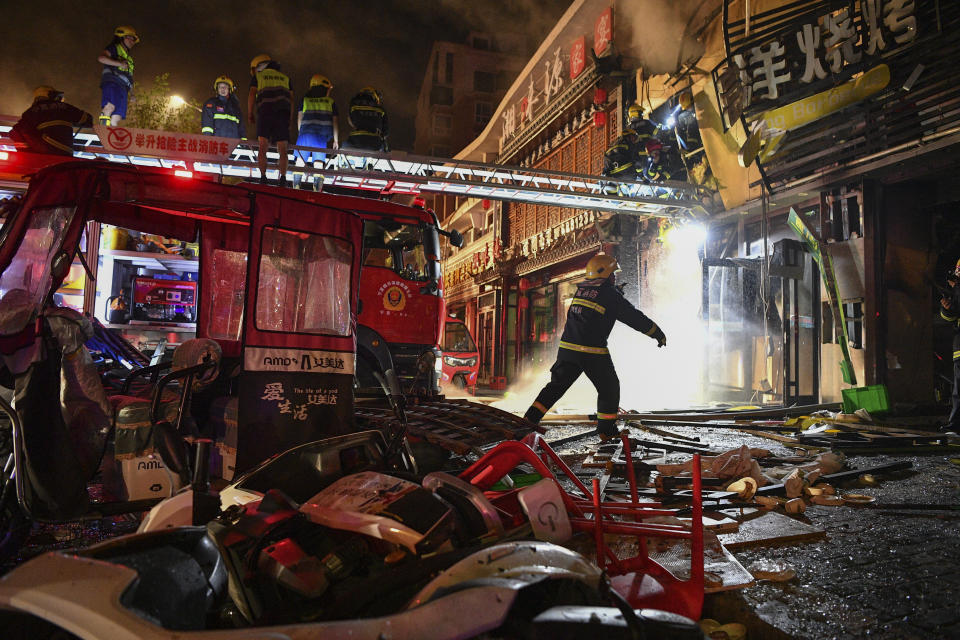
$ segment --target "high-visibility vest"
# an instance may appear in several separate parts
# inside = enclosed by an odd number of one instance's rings
[[[309,93],[303,99],[302,107],[303,117],[301,122],[301,126],[316,126],[333,127],[333,114],[335,103],[332,97],[324,96],[310,96]]]
[[[288,76],[276,69],[266,68],[256,73],[257,85],[256,104],[259,106],[266,103],[275,102],[289,102],[290,81]]]

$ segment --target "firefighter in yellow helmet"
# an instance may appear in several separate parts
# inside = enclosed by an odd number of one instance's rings
[[[559,400],[581,374],[585,373],[598,392],[597,407],[597,431],[603,441],[615,436],[620,394],[620,384],[606,343],[614,324],[619,321],[656,340],[659,348],[666,345],[666,336],[659,326],[627,301],[615,284],[615,274],[620,268],[614,257],[600,252],[587,263],[584,281],[580,282],[569,309],[556,360],[551,369],[551,380],[542,390],[525,414],[526,419],[537,425],[549,408]]]
[[[361,89],[350,101],[348,119],[353,129],[343,147],[376,151],[389,151],[387,139],[389,131],[387,115],[383,106],[383,100],[382,93],[373,87],[368,86]]]
[[[303,147],[312,147],[336,150],[339,146],[337,105],[331,95],[333,87],[332,82],[325,75],[315,74],[310,79],[308,90],[304,95],[298,115],[298,130],[297,145]],[[297,166],[310,165],[317,161],[323,162],[326,158],[326,153],[297,150]],[[295,187],[302,187],[303,173],[297,172],[293,175]],[[315,183],[321,188],[316,188],[317,192],[322,190],[322,180]],[[314,184],[313,180],[308,180],[306,186]]]
[[[952,355],[953,371],[952,408],[946,424],[940,427],[940,431],[944,433],[960,433],[960,260],[958,260],[953,271],[947,278],[948,289],[942,293],[940,315],[945,320],[953,325],[954,329]]]
[[[48,153],[66,155],[73,155],[73,126],[91,126],[93,122],[93,115],[62,101],[63,93],[49,86],[45,85],[35,88],[32,106],[22,114],[20,120],[11,128],[10,137],[15,141],[26,145],[28,150],[39,153]]]
[[[128,96],[133,85],[134,63],[129,51],[141,40],[134,28],[127,26],[118,26],[114,31],[114,38],[99,55],[98,60],[103,66],[101,77],[101,89],[102,93],[100,123],[109,126],[115,126],[126,117]]]
[[[285,185],[288,162],[287,150],[291,126],[293,122],[292,98],[292,87],[289,77],[281,72],[279,64],[266,54],[261,54],[250,60],[251,82],[248,97],[248,119],[251,124],[256,124],[256,133],[258,141],[258,165],[260,172],[260,183],[267,184],[266,172],[267,162],[266,154],[270,144],[276,143],[279,156],[279,186]]]
[[[213,86],[215,94],[204,103],[201,119],[201,134],[232,138],[243,138],[245,129],[240,104],[235,92],[236,88],[234,82],[227,75],[220,75],[214,82]]]

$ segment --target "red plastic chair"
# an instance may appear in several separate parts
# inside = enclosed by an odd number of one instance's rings
[[[702,609],[704,591],[703,540],[700,456],[694,454],[693,477],[692,531],[680,525],[644,523],[644,519],[656,516],[676,515],[679,511],[663,508],[659,502],[639,503],[627,433],[622,434],[631,494],[630,502],[600,501],[599,481],[594,479],[591,492],[539,434],[531,433],[522,442],[505,440],[462,473],[460,477],[487,492],[497,482],[522,463],[527,463],[543,477],[557,480],[548,465],[553,464],[571,481],[581,495],[577,496],[561,491],[574,530],[592,534],[595,540],[597,564],[609,574],[613,588],[634,608],[655,608],[680,614],[698,620]],[[691,563],[689,580],[681,580],[647,555],[646,537],[676,538],[691,541]],[[603,539],[606,533],[637,537],[638,554],[621,560]],[[497,504],[496,494],[490,493],[491,499]]]

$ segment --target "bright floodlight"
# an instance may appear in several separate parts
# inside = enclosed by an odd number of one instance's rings
[[[668,243],[678,248],[685,247],[696,248],[703,244],[707,237],[707,230],[705,226],[696,223],[680,224],[672,227],[668,234]]]
[[[179,108],[184,106],[187,102],[179,95],[172,95],[169,100],[171,107],[175,108]]]

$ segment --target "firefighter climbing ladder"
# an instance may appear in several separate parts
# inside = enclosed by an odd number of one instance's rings
[[[295,172],[323,177],[325,186],[404,194],[441,194],[665,218],[698,217],[705,213],[703,205],[713,197],[710,190],[686,183],[668,182],[652,185],[571,173],[412,155],[401,152],[379,153],[356,150],[329,152],[326,161],[305,167],[296,167],[294,151],[315,151],[319,149],[293,145],[287,178],[290,182]],[[126,155],[105,150],[96,134],[81,132],[75,136],[75,157],[104,159],[142,166],[164,167],[176,170],[252,179],[260,177],[256,162],[256,146],[245,143],[238,144],[229,159],[216,163],[146,155]],[[10,118],[0,116],[0,162],[17,151],[6,136],[12,123]],[[277,152],[270,152],[268,177],[277,179]],[[12,185],[8,182],[6,187],[23,190],[26,184]]]

